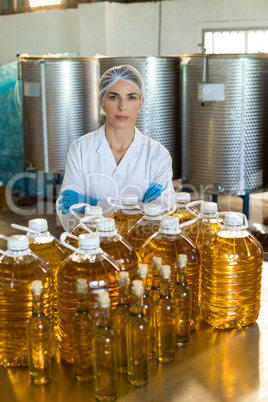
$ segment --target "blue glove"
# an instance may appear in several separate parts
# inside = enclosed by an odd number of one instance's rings
[[[58,204],[64,204],[57,208],[63,213],[61,214],[65,214],[69,213],[69,208],[73,205],[79,203],[87,203],[92,206],[96,206],[97,205],[97,201],[71,190],[64,190],[66,191],[61,191],[60,190],[59,195],[63,196],[58,202]],[[85,207],[80,208],[74,209],[75,212],[84,213],[85,209]]]
[[[162,185],[159,184],[157,185],[154,183],[150,185],[145,194],[143,199],[143,203],[148,203],[154,200],[159,197],[162,193],[163,192]]]

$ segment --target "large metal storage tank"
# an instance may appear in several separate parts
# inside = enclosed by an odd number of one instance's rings
[[[112,67],[127,64],[132,66],[140,72],[143,78],[145,87],[145,101],[143,109],[140,112],[137,121],[137,128],[144,134],[158,141],[169,150],[173,161],[173,178],[176,179],[181,177],[180,139],[179,118],[179,93],[178,89],[179,85],[179,59],[176,57],[145,57],[106,57],[100,58],[100,74],[102,74],[108,69]]]
[[[268,115],[267,111],[268,97],[268,55],[206,55],[206,61],[202,54],[181,56],[180,71],[180,78],[182,149],[182,178],[184,184],[189,183],[199,191],[209,190],[213,194],[217,194],[217,189],[221,187],[223,192],[240,195],[268,187]],[[205,87],[205,97],[204,106],[202,106],[202,89],[199,85],[203,81],[214,85]]]
[[[55,57],[31,57],[23,56],[18,59],[21,70],[23,103],[24,152],[26,166],[33,165],[39,171],[47,173],[64,173],[67,154],[70,144],[82,135],[95,130],[99,127],[99,121],[97,91],[98,61],[94,58],[71,57],[67,58]]]

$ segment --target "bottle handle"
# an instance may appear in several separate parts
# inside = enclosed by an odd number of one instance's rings
[[[173,204],[170,208],[170,210],[167,210],[167,212],[165,214],[161,215],[161,218],[168,216],[174,212],[175,212],[176,208],[176,204]],[[162,209],[161,212],[162,213],[165,209]]]
[[[180,224],[179,223],[179,228],[182,228],[190,225],[196,222],[197,219],[195,218],[191,220],[189,220],[187,221]]]
[[[78,204],[73,204],[69,209],[70,213],[74,216],[80,221],[81,217],[74,211],[74,209],[83,207],[87,207],[91,205],[88,203],[76,203]]]
[[[6,240],[7,242],[8,238],[8,237],[4,235],[0,234],[0,239]],[[4,254],[4,255],[8,256],[8,253],[5,251],[1,249],[0,250],[0,254]]]
[[[37,234],[41,234],[42,233],[34,229],[28,228],[28,227],[16,224],[13,224],[12,222],[11,227],[12,227],[16,229],[18,229],[24,231],[33,233]]]
[[[243,219],[243,224],[238,228],[241,230],[247,229],[248,227],[248,220],[245,214],[238,212],[234,212],[229,211],[225,212],[218,212],[216,218],[217,218],[217,222],[218,226],[222,229],[226,228],[225,221],[222,219],[223,222],[221,222],[219,218],[220,216],[224,216],[233,214],[237,214],[242,215]]]
[[[198,201],[193,201],[186,204],[186,208],[188,212],[196,216],[196,217],[200,216],[196,213],[195,212],[195,211],[190,209],[190,207],[197,205],[200,205],[205,202],[202,200],[196,200]]]
[[[81,226],[89,233],[92,234],[93,232],[92,230],[87,227],[84,223],[85,222],[93,221],[95,219],[99,217],[93,216],[86,216],[82,218],[81,217],[80,222]]]
[[[76,236],[68,232],[63,232],[60,237],[60,242],[66,247],[72,250],[73,251],[77,252],[78,249],[69,244],[65,241],[67,237],[70,237],[76,240],[78,240],[80,239]]]
[[[108,205],[114,206],[120,208],[123,206],[122,203],[123,202],[119,199],[113,197],[109,197],[108,196],[107,201],[110,204]],[[118,205],[116,202],[117,200],[119,203]]]

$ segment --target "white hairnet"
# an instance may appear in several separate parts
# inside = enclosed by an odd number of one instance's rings
[[[104,73],[100,79],[99,86],[99,92],[98,92],[101,105],[103,105],[104,99],[107,92],[118,80],[122,80],[128,82],[134,86],[138,90],[141,100],[141,104],[143,104],[144,96],[144,86],[142,77],[140,73],[133,67],[129,65],[121,65],[123,66],[113,67],[109,69]]]

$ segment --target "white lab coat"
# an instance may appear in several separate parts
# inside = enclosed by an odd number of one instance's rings
[[[87,134],[74,141],[70,146],[67,158],[65,174],[61,190],[65,190],[70,189],[98,201],[98,205],[102,207],[104,216],[110,216],[114,210],[106,201],[109,196],[121,199],[123,194],[137,194],[139,203],[143,199],[144,195],[148,188],[152,183],[161,184],[163,189],[173,191],[172,176],[172,162],[171,157],[167,149],[158,142],[144,135],[136,128],[134,138],[123,157],[118,165],[117,165],[105,135],[105,125],[98,130],[92,133]],[[69,214],[62,214],[57,207],[57,212],[61,222],[65,230],[71,230],[78,222]]]

